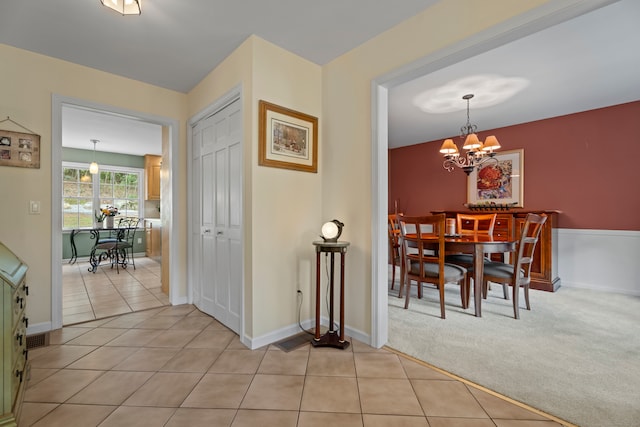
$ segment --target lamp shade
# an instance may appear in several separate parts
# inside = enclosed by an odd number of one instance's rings
[[[101,0],[101,3],[105,6],[123,15],[141,15],[141,0]]]
[[[99,167],[98,165],[95,161],[90,164],[89,171],[90,173],[95,175],[96,174],[99,172]]]
[[[454,143],[452,139],[446,139],[443,143],[440,149],[440,153],[441,153],[445,155],[453,155],[457,153],[458,153],[458,149],[456,145]]]
[[[472,133],[466,136],[465,142],[463,146],[463,149],[468,150],[476,150],[481,148],[482,144],[475,133]]]
[[[482,150],[484,151],[493,152],[493,150],[497,150],[497,149],[501,148],[501,146],[498,141],[497,138],[493,135],[487,137],[484,143]]]

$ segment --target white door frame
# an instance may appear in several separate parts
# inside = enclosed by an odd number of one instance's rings
[[[49,330],[61,328],[63,323],[62,306],[62,234],[59,230],[61,222],[62,166],[62,109],[64,105],[72,105],[78,107],[110,112],[138,118],[147,122],[169,127],[169,156],[163,156],[163,166],[172,171],[172,165],[179,165],[179,120],[168,118],[75,98],[52,94],[52,102],[51,186],[51,216],[52,242],[51,275],[52,281],[51,304],[51,324]],[[172,192],[174,188],[179,188],[178,173],[170,173],[171,186],[163,192],[163,206],[170,206],[169,222],[169,242],[176,242],[180,240],[178,225],[182,222],[177,204],[173,202]],[[179,257],[177,244],[170,244],[169,249],[169,278],[170,290],[169,299],[172,304],[180,303],[179,290],[179,269],[174,266]]]
[[[386,344],[388,337],[388,251],[387,228],[388,192],[388,140],[387,136],[388,122],[388,89],[505,44],[612,3],[619,0],[572,0],[572,5],[565,2],[550,2],[540,7],[495,26],[447,48],[443,49],[373,80],[371,89],[372,153],[372,204],[371,209],[372,257],[371,346],[379,348]],[[434,148],[434,155],[438,154]]]
[[[228,105],[237,100],[241,103],[239,107],[244,122],[242,90],[242,85],[238,85],[190,118],[187,123],[187,171],[193,171],[193,127],[201,120],[221,110]],[[187,221],[187,243],[188,275],[187,285],[188,299],[189,303],[194,304],[194,257],[191,253],[193,249],[193,244],[192,240],[195,226],[199,228],[199,224],[193,224],[190,216]],[[241,290],[240,324],[239,333],[240,341],[245,345],[249,347],[250,343],[245,334],[245,306],[244,302],[245,294],[245,277],[244,272],[245,268],[244,249],[243,247]],[[189,210],[193,207],[195,198],[200,196],[194,193],[194,185],[191,172],[188,172],[188,193],[188,204]],[[242,220],[241,240],[244,248],[244,203],[242,203]],[[242,168],[243,166],[241,189],[242,187],[242,200],[244,200],[245,187],[244,186],[244,168],[245,164],[243,155]],[[244,132],[242,132],[241,138],[244,154]],[[244,130],[244,123],[243,123],[240,128]]]

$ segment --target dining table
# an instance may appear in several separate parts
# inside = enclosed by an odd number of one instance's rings
[[[90,239],[94,241],[94,242],[89,255],[89,262],[90,266],[87,271],[95,273],[101,262],[111,258],[112,254],[107,250],[98,253],[98,244],[105,235],[114,242],[122,240],[125,229],[123,228],[118,227],[114,228],[91,228],[73,229],[69,236],[72,255],[68,262],[73,265],[77,260],[78,254],[75,239],[78,234],[82,232],[86,232],[90,233]]]
[[[445,235],[445,251],[448,253],[466,253],[473,254],[473,263],[474,301],[475,317],[481,317],[482,286],[483,282],[484,258],[485,254],[514,252],[516,249],[517,241],[514,237],[506,236],[479,234],[463,234],[459,235]]]

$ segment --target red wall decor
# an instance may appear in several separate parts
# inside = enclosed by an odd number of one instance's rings
[[[563,212],[558,218],[558,227],[573,229],[640,230],[640,134],[637,124],[640,120],[640,101],[628,103],[491,130],[477,132],[482,140],[488,134],[496,134],[502,146],[501,151],[524,148],[524,210],[559,210]],[[439,151],[442,139],[389,150],[389,212],[394,213],[396,201],[400,212],[412,215],[426,214],[434,210],[461,210],[466,202],[467,178],[462,170],[447,172],[442,166],[443,159]]]

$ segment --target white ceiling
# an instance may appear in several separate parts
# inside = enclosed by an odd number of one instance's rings
[[[2,1],[0,8],[0,43],[10,45],[186,93],[252,33],[321,66],[378,34],[434,4],[437,0],[408,0],[389,2],[362,0],[327,0],[320,2],[308,0],[248,0],[231,2],[219,0],[143,0],[143,15],[123,17],[101,6],[98,0],[66,0],[44,1]],[[466,120],[465,103],[460,99],[461,111],[445,114],[426,114],[412,105],[412,98],[423,91],[471,74],[488,73],[529,78],[531,84],[503,105],[474,109],[474,101],[480,101],[480,93],[471,102],[471,121],[482,130],[551,117],[640,99],[640,86],[637,75],[640,65],[637,45],[640,40],[640,27],[635,22],[640,15],[640,1],[621,0],[616,3],[405,84],[389,89],[389,138],[391,147],[418,143],[455,135]],[[92,150],[90,139],[100,139],[97,150],[140,154],[160,152],[159,126],[87,110],[65,109],[63,116],[63,145]]]
[[[482,131],[522,123],[639,100],[640,96],[640,24],[640,0],[622,0],[450,66],[390,89],[389,94],[389,144],[391,148],[454,137],[460,134],[460,127],[466,123],[466,103],[461,96],[473,92],[476,96],[470,100],[470,122],[478,126],[479,136],[483,139]],[[459,111],[441,114],[428,114],[413,104],[415,97],[423,92],[469,76],[485,74],[499,75],[507,78],[518,77],[528,79],[529,85],[504,103],[485,108],[473,107],[482,101],[482,87],[472,83],[451,93],[452,98],[458,101]],[[491,96],[491,90],[484,95]]]

